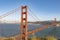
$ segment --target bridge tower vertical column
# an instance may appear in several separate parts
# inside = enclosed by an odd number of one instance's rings
[[[22,6],[21,11],[21,21],[20,32],[20,37],[21,39],[19,40],[28,40],[28,26],[27,15],[28,17],[27,12],[27,6]]]
[[[54,26],[58,25],[57,24],[56,18],[54,18]]]

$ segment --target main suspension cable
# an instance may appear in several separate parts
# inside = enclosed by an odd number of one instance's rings
[[[39,21],[41,20],[36,16],[32,10],[28,7],[28,8],[31,13],[29,14],[33,15],[33,17]]]
[[[0,16],[0,20],[1,19],[10,15],[13,14],[19,10],[20,10],[20,7],[17,8],[6,13]]]

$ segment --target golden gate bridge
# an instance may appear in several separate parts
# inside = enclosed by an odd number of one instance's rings
[[[47,24],[42,27],[39,28],[31,31],[28,31],[28,16],[29,18],[28,14],[32,17],[30,18],[34,18],[35,20],[39,20],[40,22],[40,19],[35,15],[33,15],[33,13],[29,7],[27,6],[22,6],[21,9],[21,19],[18,20],[21,20],[20,33],[20,40],[28,40],[28,36],[35,33],[43,30],[47,28],[50,28],[51,25],[54,25],[56,27],[57,24],[56,19],[55,17],[54,22],[53,20],[52,24]],[[0,20],[10,15],[11,15],[20,10],[20,7],[17,8],[4,14],[0,16]],[[32,13],[28,13],[28,10],[29,8],[29,11]],[[4,21],[6,21],[5,19]]]

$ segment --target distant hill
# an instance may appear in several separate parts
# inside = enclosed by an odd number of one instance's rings
[[[37,21],[33,22],[29,22],[27,23],[39,24],[50,24],[54,21]],[[57,21],[57,23],[60,23],[60,21]]]

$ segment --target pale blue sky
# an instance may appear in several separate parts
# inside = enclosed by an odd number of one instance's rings
[[[60,0],[0,0],[0,15],[1,15],[11,10],[22,6],[23,5],[27,5],[34,13],[40,20],[51,20],[56,17],[58,21],[59,19],[60,21]],[[12,16],[14,15],[12,15],[5,18],[10,20],[11,18],[12,17],[13,17],[12,20],[14,18],[16,18],[17,21],[19,19],[17,18],[19,17],[18,14],[19,16],[19,10],[15,15],[14,17]],[[28,19],[32,21],[33,19],[34,18],[30,18]],[[18,17],[17,17],[16,16],[18,16]]]

